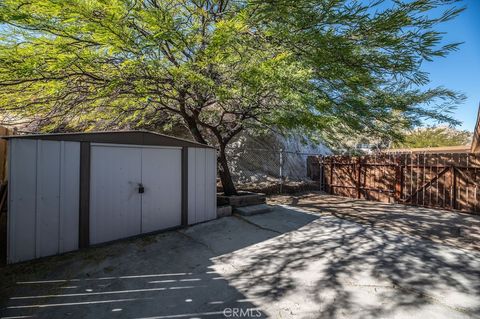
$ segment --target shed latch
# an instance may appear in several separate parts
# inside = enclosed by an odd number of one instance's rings
[[[138,192],[138,193],[143,194],[145,192],[145,188],[144,188],[143,184],[139,183]]]

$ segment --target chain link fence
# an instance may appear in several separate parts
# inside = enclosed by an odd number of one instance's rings
[[[323,154],[307,153],[284,150],[280,149],[254,148],[230,149],[227,154],[231,172],[233,178],[238,190],[260,192],[268,194],[285,194],[306,191],[321,190],[322,186],[318,180],[314,181],[308,177],[308,169],[307,158],[310,156],[323,156]]]

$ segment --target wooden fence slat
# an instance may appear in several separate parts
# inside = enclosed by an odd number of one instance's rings
[[[337,156],[330,156],[307,161],[307,165],[316,165],[315,169],[309,168],[310,178],[314,179],[318,178],[320,188],[332,194],[360,199],[362,198],[386,202],[394,202],[427,207],[438,207],[446,209],[455,209],[475,213],[480,211],[479,189],[480,177],[478,170],[480,166],[480,161],[477,154],[419,154],[379,155],[357,157]]]
[[[421,190],[424,194],[426,188],[430,187],[431,185],[441,177],[448,171],[451,169],[449,168],[444,168],[442,171],[431,180],[428,182],[424,184],[419,188],[404,201],[406,202],[408,202],[415,197]]]
[[[399,202],[402,198],[403,188],[404,180],[403,182],[404,176],[403,178],[404,169],[401,165],[401,159],[397,158],[396,161],[397,161],[397,165],[395,169],[395,201]]]
[[[0,139],[0,182],[4,182],[6,180],[7,176],[6,172],[7,158],[7,141],[5,140]],[[12,131],[4,127],[0,126],[0,136],[4,136],[11,135]]]

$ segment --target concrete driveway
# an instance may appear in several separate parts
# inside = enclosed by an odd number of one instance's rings
[[[473,318],[480,317],[480,253],[376,228],[312,211],[278,205],[271,213],[244,218],[234,217],[224,218],[185,229],[112,244],[83,251],[4,268],[0,270],[1,293],[1,316],[15,318],[265,318]]]

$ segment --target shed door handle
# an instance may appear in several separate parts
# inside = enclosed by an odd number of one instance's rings
[[[139,194],[143,194],[145,192],[145,188],[144,188],[143,184],[139,183],[138,192]]]

